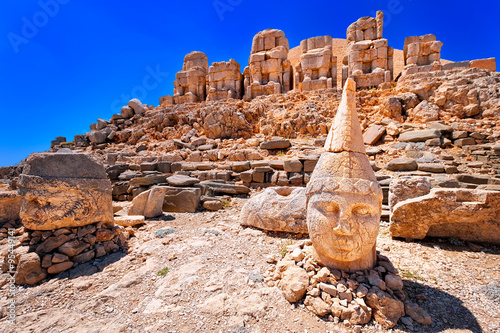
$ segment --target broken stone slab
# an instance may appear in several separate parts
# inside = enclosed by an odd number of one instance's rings
[[[378,142],[381,137],[385,134],[386,130],[384,126],[373,124],[375,125],[372,125],[367,129],[363,135],[363,140],[366,145],[373,145],[377,142]]]
[[[490,181],[491,176],[483,175],[478,175],[462,174],[458,174],[454,176],[457,181],[460,182],[480,185],[481,184],[488,184]]]
[[[189,212],[191,213],[197,210],[200,203],[201,195],[201,188],[192,188],[178,187],[164,186],[165,191],[165,195],[163,205],[163,211],[170,212]]]
[[[418,163],[418,169],[419,171],[437,173],[443,173],[445,172],[445,168],[444,165],[437,163]]]
[[[0,222],[7,222],[13,220],[18,220],[21,208],[22,202],[22,196],[19,195],[17,191],[7,191],[5,192],[0,192]]]
[[[500,192],[469,189],[431,189],[429,194],[400,202],[394,206],[390,224],[391,236],[418,239],[422,239],[427,236],[436,237],[453,237],[468,241],[486,242],[500,244]]]
[[[52,153],[35,153],[28,158],[27,165],[19,179],[19,193],[25,197],[19,214],[25,227],[34,230],[49,230],[61,228],[82,226],[98,222],[113,223],[112,192],[111,183],[101,162],[93,154]]]
[[[242,226],[250,226],[266,230],[308,234],[306,219],[306,205],[305,188],[279,187],[270,187],[247,201],[243,207],[240,216]]]
[[[114,218],[115,224],[121,226],[127,227],[130,226],[134,226],[142,224],[145,222],[145,217],[142,215],[128,215],[124,216],[118,216]]]
[[[178,174],[166,178],[166,180],[170,186],[184,187],[191,186],[200,182],[200,180],[196,178],[184,175]]]
[[[284,160],[284,170],[287,172],[301,172],[303,168],[303,166],[302,162],[298,159],[294,158],[296,159],[290,159]]]
[[[263,149],[271,150],[276,149],[286,149],[290,147],[291,145],[290,141],[286,139],[272,139],[274,140],[265,141],[260,144],[260,148]]]
[[[461,147],[469,145],[474,145],[476,144],[476,140],[474,138],[468,137],[466,138],[461,138],[454,141],[454,144],[457,146]]]
[[[437,138],[441,138],[441,134],[439,130],[435,129],[429,129],[425,130],[422,130],[410,131],[402,133],[399,137],[399,141],[404,142],[424,142],[429,139]]]
[[[386,165],[386,169],[392,171],[413,171],[417,170],[418,167],[416,162],[414,159],[400,158],[395,158],[397,159],[393,159]]]
[[[222,194],[230,194],[234,195],[247,194],[251,191],[249,187],[242,185],[236,185],[231,183],[220,181],[222,182],[214,181],[210,181],[205,181],[199,182],[199,186],[203,189],[203,195],[207,194],[207,192],[211,192],[213,194],[217,193]]]
[[[166,182],[166,176],[162,175],[154,174],[153,175],[149,175],[144,177],[139,177],[131,179],[128,186],[133,187],[148,186]]]
[[[151,218],[156,217],[162,214],[163,210],[162,209],[166,190],[164,186],[155,186],[148,190],[141,193],[133,199],[132,204],[128,211],[129,215],[142,215],[147,218]]]
[[[246,171],[251,169],[251,167],[250,162],[246,161],[244,162],[236,162],[232,163],[231,168],[233,171],[237,172],[241,172]]]

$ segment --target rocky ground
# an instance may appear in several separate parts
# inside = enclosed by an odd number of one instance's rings
[[[303,332],[373,332],[384,331],[373,321],[365,326],[346,327],[341,323],[335,323],[333,317],[320,318],[308,311],[301,301],[292,305],[286,301],[277,287],[269,287],[264,280],[264,275],[274,261],[286,253],[287,247],[304,240],[240,226],[239,212],[246,199],[233,197],[231,206],[217,212],[179,213],[164,214],[161,218],[150,219],[137,229],[130,241],[128,253],[119,252],[78,266],[36,286],[19,288],[16,298],[16,325],[10,324],[6,318],[7,285],[1,289],[2,316],[0,332]],[[393,332],[500,332],[500,248],[496,246],[467,243],[454,239],[427,239],[415,243],[390,237],[387,224],[382,223],[377,245],[378,251],[390,259],[403,278],[405,292],[432,316],[433,325],[423,326],[406,317],[394,328]]]

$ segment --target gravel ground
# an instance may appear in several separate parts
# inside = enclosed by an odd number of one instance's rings
[[[1,289],[0,303],[2,307],[0,332],[338,332],[378,332],[383,330],[374,321],[363,327],[346,327],[315,316],[301,304],[289,304],[277,288],[264,285],[263,274],[269,267],[269,258],[279,256],[284,245],[300,241],[286,236],[239,226],[239,212],[246,199],[234,198],[232,206],[218,212],[182,213],[165,214],[159,219],[151,219],[137,230],[130,242],[128,253],[116,253],[86,264],[80,265],[54,279],[32,287],[20,287],[16,299],[16,325],[10,325],[6,316],[7,284]],[[392,332],[500,332],[500,248],[490,245],[468,244],[455,239],[427,239],[416,243],[390,238],[388,224],[382,224],[377,245],[380,253],[390,258],[404,280],[406,293],[432,316],[433,326],[422,326],[416,323],[398,323]],[[157,237],[156,232],[164,228],[163,238]]]

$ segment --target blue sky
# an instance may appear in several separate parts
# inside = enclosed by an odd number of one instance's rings
[[[443,42],[442,58],[457,61],[491,57],[500,58],[500,40],[498,36],[497,18],[500,8],[500,0],[468,1],[433,1],[421,0],[357,1],[355,6],[352,1],[281,1],[239,0],[165,1],[32,0],[5,0],[1,2],[0,21],[0,76],[2,80],[0,95],[2,119],[0,133],[0,166],[16,164],[32,152],[47,150],[55,136],[66,136],[70,142],[74,135],[89,132],[89,125],[98,118],[110,119],[131,97],[139,97],[145,103],[157,105],[159,96],[172,94],[175,73],[181,69],[184,55],[194,50],[206,52],[210,63],[232,58],[240,63],[242,70],[247,64],[253,36],[260,31],[269,27],[284,30],[292,48],[298,45],[302,39],[322,35],[330,35],[335,38],[345,38],[346,27],[358,18],[364,16],[374,16],[376,9],[385,12],[384,36],[392,47],[402,49],[405,37],[433,33]]]

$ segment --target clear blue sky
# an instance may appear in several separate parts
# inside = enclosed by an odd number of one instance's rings
[[[32,152],[47,150],[55,136],[66,136],[70,142],[74,135],[90,131],[88,126],[98,118],[110,119],[131,97],[139,97],[145,103],[157,105],[159,96],[172,94],[175,74],[181,68],[184,55],[193,50],[203,51],[208,55],[209,63],[233,58],[240,63],[242,69],[247,65],[252,38],[257,32],[267,28],[276,28],[284,31],[292,47],[299,45],[302,39],[322,35],[330,35],[335,38],[344,38],[347,26],[361,16],[374,16],[376,10],[383,10],[385,14],[384,36],[392,47],[402,49],[405,37],[433,33],[443,42],[442,57],[454,61],[491,57],[500,58],[500,40],[498,33],[499,0],[469,1],[414,0],[356,1],[312,1],[208,0],[199,1],[61,0],[3,0],[0,6],[0,104],[2,116],[0,132],[0,166],[16,164]]]

